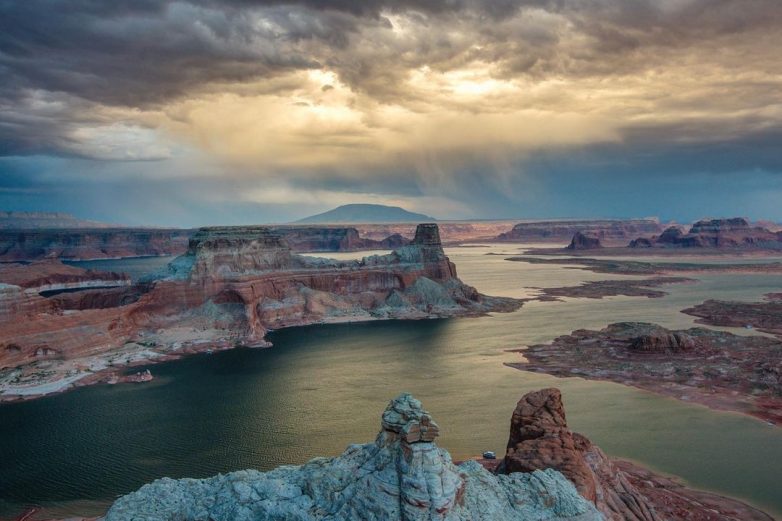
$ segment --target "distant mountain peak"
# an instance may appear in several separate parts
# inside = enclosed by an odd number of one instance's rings
[[[346,204],[322,213],[304,218],[294,222],[299,223],[364,223],[427,222],[436,221],[433,217],[418,213],[411,212],[400,207],[375,204]]]

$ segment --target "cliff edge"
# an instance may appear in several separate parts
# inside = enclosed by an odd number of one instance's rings
[[[389,403],[382,415],[380,431],[374,443],[349,446],[342,455],[332,458],[317,458],[302,466],[285,466],[265,473],[253,470],[240,471],[205,479],[161,479],[117,500],[106,515],[106,521],[121,521],[138,519],[207,521],[274,520],[388,520],[421,521],[566,520],[595,521],[603,519],[594,506],[580,496],[572,484],[560,473],[551,469],[508,475],[494,475],[472,460],[455,466],[448,452],[434,443],[440,429],[420,402],[408,394],[402,394]]]

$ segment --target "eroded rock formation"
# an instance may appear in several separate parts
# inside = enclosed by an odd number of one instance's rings
[[[571,483],[560,473],[552,469],[506,475],[493,475],[473,460],[454,466],[448,452],[436,446],[437,426],[420,402],[408,394],[402,394],[389,404],[382,416],[381,429],[374,443],[350,446],[343,454],[334,458],[319,458],[299,467],[282,467],[266,473],[253,470],[240,471],[205,479],[161,479],[117,500],[106,514],[106,521],[117,521],[141,519],[206,521],[323,520],[451,521],[544,520],[598,520],[603,518],[590,503],[581,497]]]
[[[106,369],[144,360],[158,360],[198,350],[227,348],[237,345],[267,346],[264,336],[271,329],[305,324],[369,320],[381,318],[428,318],[476,314],[515,309],[522,304],[514,299],[487,297],[459,281],[455,268],[441,248],[437,225],[420,225],[412,242],[387,254],[349,262],[295,255],[283,238],[267,229],[252,227],[203,228],[190,240],[187,252],[170,263],[164,271],[127,288],[76,294],[63,294],[19,300],[25,288],[8,284],[0,288],[0,307],[8,312],[0,316],[0,369],[0,400],[61,390],[61,386],[49,383],[77,381]]]
[[[411,240],[398,233],[394,233],[380,239],[373,239],[361,237],[358,230],[353,227],[331,227],[293,226],[272,227],[272,232],[282,235],[292,250],[296,252],[329,252],[395,249],[409,244]]]
[[[524,472],[531,472],[539,469],[552,468],[561,472],[574,484],[581,495],[592,502],[596,502],[597,486],[594,477],[578,451],[572,434],[568,428],[560,392],[556,389],[546,389],[526,394],[518,403],[511,419],[511,428],[505,457],[499,471],[503,473]]]
[[[500,234],[496,239],[502,241],[534,242],[547,241],[568,241],[578,232],[591,234],[602,240],[616,241],[633,237],[656,234],[661,231],[661,224],[655,219],[635,219],[631,220],[594,220],[572,221],[542,221],[521,223],[517,224],[508,232]]]
[[[579,231],[574,234],[570,243],[566,248],[570,250],[587,250],[598,249],[602,247],[599,236],[592,232],[583,232]]]
[[[613,381],[716,408],[750,414],[774,423],[782,423],[782,344],[778,339],[754,335],[747,336],[701,328],[673,331],[654,324],[627,322],[612,324],[599,331],[579,330],[557,338],[549,344],[534,345],[521,350],[527,362],[508,364],[521,369],[543,372],[557,376],[580,376],[586,378]]]
[[[105,228],[79,229],[18,229],[0,230],[0,260],[9,261],[48,259],[95,259],[146,256],[176,255],[185,251],[191,234],[191,230],[173,229]]]
[[[687,488],[671,479],[656,475],[650,471],[628,462],[611,460],[603,451],[584,436],[570,431],[567,424],[561,394],[558,389],[550,388],[529,393],[522,397],[513,413],[506,455],[498,469],[498,473],[511,475],[516,472],[533,472],[542,469],[554,469],[560,472],[574,484],[583,497],[591,501],[606,518],[613,521],[648,521],[681,520],[713,521],[724,520],[742,521],[753,520],[771,520],[769,516],[741,502],[720,496]]]
[[[761,226],[753,226],[745,218],[730,218],[728,219],[704,219],[693,224],[686,234],[679,226],[669,227],[659,235],[651,238],[641,237],[630,242],[628,246],[632,248],[707,248],[730,249],[740,248],[759,249],[782,249],[782,235],[778,232],[773,232]]]

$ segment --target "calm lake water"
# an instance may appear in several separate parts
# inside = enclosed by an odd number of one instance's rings
[[[270,335],[272,349],[239,349],[151,366],[155,381],[142,385],[95,386],[29,402],[0,406],[0,515],[11,515],[27,504],[42,504],[51,515],[100,514],[113,499],[159,477],[200,477],[246,468],[270,469],[281,464],[301,463],[317,455],[337,455],[350,443],[372,441],[379,428],[379,416],[388,401],[401,391],[410,391],[423,401],[441,427],[440,443],[457,459],[476,455],[486,450],[504,451],[511,413],[517,400],[526,392],[553,385],[562,389],[570,427],[592,439],[611,455],[631,459],[662,472],[677,475],[691,485],[741,498],[782,517],[782,429],[738,414],[722,413],[620,385],[527,373],[502,365],[519,357],[504,350],[546,341],[577,328],[598,328],[619,320],[645,320],[671,327],[690,327],[694,320],[678,311],[709,298],[756,300],[765,292],[782,290],[780,275],[702,275],[698,284],[668,286],[669,296],[659,299],[617,297],[601,300],[569,299],[565,302],[528,303],[518,312],[475,318],[314,326],[276,331]],[[487,252],[519,253],[516,245],[448,249],[462,279],[487,294],[521,296],[535,293],[530,287],[571,285],[584,281],[626,278],[555,266],[508,262]],[[105,264],[100,268],[122,270],[121,264]]]

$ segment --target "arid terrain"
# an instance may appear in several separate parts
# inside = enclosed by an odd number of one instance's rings
[[[265,228],[204,228],[191,239],[186,253],[171,262],[164,271],[134,285],[122,275],[86,271],[52,261],[30,264],[3,264],[0,326],[0,400],[28,398],[98,381],[114,380],[123,366],[170,359],[192,352],[230,348],[238,345],[269,346],[264,337],[270,329],[317,323],[360,321],[396,318],[427,318],[478,314],[519,308],[521,301],[485,296],[458,280],[455,267],[443,253],[437,225],[419,225],[412,241],[387,255],[367,257],[359,261],[339,261],[295,255],[283,237]]]
[[[568,335],[558,337],[550,343],[529,346],[518,350],[524,361],[508,364],[519,369],[542,372],[562,377],[579,377],[617,382],[714,408],[750,414],[776,424],[782,423],[782,344],[781,340],[760,336],[743,336],[701,328],[673,331],[654,324],[640,323],[614,323],[599,331],[577,330]]]

